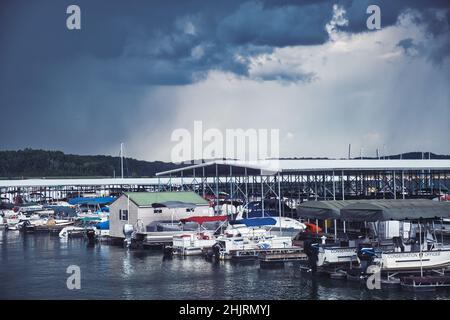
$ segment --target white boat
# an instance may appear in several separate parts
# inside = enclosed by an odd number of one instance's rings
[[[101,237],[108,237],[110,234],[110,230],[95,229],[95,232],[96,236]]]
[[[33,215],[33,216],[21,219],[20,220],[17,224],[17,229],[20,230],[21,230],[30,226],[32,227],[45,225],[47,223],[47,219],[42,219],[38,216]]]
[[[279,237],[274,235],[270,235],[266,234],[252,236],[248,235],[238,237],[234,236],[229,237],[225,236],[220,237],[217,239],[215,247],[217,248],[220,259],[225,260],[230,259],[234,256],[240,256],[245,255],[247,251],[251,254],[255,254],[259,251],[263,250],[288,248],[292,247],[292,241],[291,237]]]
[[[243,218],[245,211],[241,211],[236,217],[236,222],[244,224],[248,226],[257,226],[265,230],[270,232],[270,234],[280,236],[289,236],[293,239],[301,232],[305,231],[308,227],[303,223],[294,219],[286,217],[282,217],[270,216],[265,217]]]
[[[19,223],[22,221],[27,220],[26,216],[25,216],[21,214],[17,214],[13,215],[9,215],[8,219],[7,217],[6,220],[6,224],[7,230],[12,230],[14,231],[19,230]]]
[[[63,201],[53,201],[47,204],[46,203],[46,207],[66,207],[75,208],[75,206],[68,203],[69,202]]]
[[[267,230],[263,228],[250,228],[243,224],[236,224],[234,225],[228,225],[226,229],[224,231],[224,236],[229,238],[230,237],[262,237],[268,234]]]
[[[43,210],[43,206],[41,205],[37,205],[37,204],[35,205],[29,205],[23,206],[19,208],[19,212],[23,213],[27,213],[32,212],[39,211]]]
[[[7,222],[6,226],[7,230],[13,231],[17,231],[19,230],[18,225],[19,221],[10,221],[14,219],[8,219]]]
[[[409,252],[382,252],[380,260],[378,261],[381,271],[416,271],[422,269],[438,269],[445,268],[450,266],[450,249],[445,250],[433,250]]]
[[[201,232],[199,233],[190,233],[178,235],[173,236],[173,244],[172,246],[173,250],[173,254],[186,256],[189,255],[197,255],[202,254],[204,249],[211,248],[216,242],[216,237],[211,233]]]
[[[353,247],[323,246],[319,246],[315,247],[318,249],[317,258],[317,267],[330,266],[336,266],[344,264],[349,264],[353,262],[357,261],[357,248]]]
[[[394,246],[394,249],[382,251],[378,258],[374,258],[374,263],[379,266],[382,272],[400,272],[404,271],[411,272],[421,272],[424,270],[435,270],[450,267],[450,247],[438,242],[430,226],[426,226],[423,230],[420,222],[417,227],[419,231],[419,243],[417,244],[413,242],[404,243],[403,238],[398,237]],[[415,230],[412,232],[415,234]]]
[[[75,222],[70,220],[64,219],[49,219],[47,222],[48,225],[63,226],[68,226],[73,224]]]
[[[66,226],[68,227],[64,227],[59,233],[59,237],[64,239],[68,239],[70,235],[80,235],[84,234],[85,228],[81,227],[71,226]]]
[[[99,211],[95,212],[88,210],[90,211],[85,212],[81,212],[77,213],[77,217],[81,219],[85,218],[90,219],[98,219],[101,221],[103,221],[108,220],[109,216],[109,213],[107,212],[103,212]]]
[[[266,230],[270,231],[271,234],[281,236],[289,236],[293,239],[301,232],[305,231],[308,227],[303,223],[294,219],[286,217],[270,217],[276,220],[275,225],[269,226],[263,226]]]
[[[173,254],[186,255],[193,255],[202,254],[205,249],[210,248],[215,244],[217,239],[214,234],[227,222],[227,216],[195,216],[179,220],[184,226],[188,223],[194,223],[198,228],[197,232],[189,232],[182,234],[174,235],[172,239],[172,250]],[[210,230],[204,226],[209,223],[213,223],[215,230]]]
[[[10,218],[10,217],[18,215],[18,213],[12,210],[2,210],[2,214],[5,219]]]

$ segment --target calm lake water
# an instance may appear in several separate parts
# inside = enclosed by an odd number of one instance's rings
[[[260,269],[258,262],[244,265],[227,262],[212,263],[198,257],[163,259],[162,252],[155,250],[127,250],[120,247],[103,244],[88,247],[83,239],[60,240],[57,236],[39,234],[23,235],[17,232],[0,230],[0,299],[340,299],[450,299],[450,289],[431,293],[412,293],[399,290],[368,290],[358,284],[339,280],[331,280],[325,277],[312,277],[290,263],[283,269],[270,270]],[[66,282],[68,275],[65,269],[70,265],[78,265],[81,269],[81,290],[67,290]]]

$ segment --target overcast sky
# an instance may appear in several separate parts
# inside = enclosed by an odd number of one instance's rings
[[[125,143],[126,155],[145,160],[170,160],[172,131],[178,128],[193,129],[194,120],[202,120],[205,128],[280,128],[280,156],[316,156],[345,157],[350,142],[356,156],[362,146],[365,155],[374,157],[376,148],[384,149],[388,154],[420,150],[450,155],[450,13],[448,1],[311,1],[86,1],[41,1],[1,0],[0,8],[0,149],[41,148],[80,154],[118,154],[121,142]],[[81,7],[81,30],[67,30],[66,25],[66,8],[71,3]],[[372,3],[381,7],[381,30],[371,31],[366,28],[367,8]]]

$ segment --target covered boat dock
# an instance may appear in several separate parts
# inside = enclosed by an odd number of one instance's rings
[[[77,196],[92,192],[108,195],[119,195],[125,191],[193,191],[202,196],[213,196],[217,199],[225,192],[230,199],[241,199],[246,201],[264,198],[275,198],[279,196],[302,202],[306,200],[340,200],[376,198],[384,199],[429,198],[450,193],[450,160],[399,160],[321,159],[282,159],[278,160],[253,161],[225,160],[204,161],[173,170],[157,173],[156,177],[150,178],[46,179],[0,180],[0,192],[2,196],[12,198],[17,195],[40,193],[53,199]]]
[[[346,221],[369,222],[396,220],[414,220],[437,219],[450,217],[450,202],[442,202],[423,199],[366,199],[364,200],[347,200],[325,201],[311,201],[300,204],[297,208],[298,215],[303,218],[324,219],[338,219]]]

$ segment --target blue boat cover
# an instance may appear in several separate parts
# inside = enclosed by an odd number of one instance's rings
[[[244,224],[248,227],[268,226],[277,224],[276,223],[276,220],[270,217],[266,217],[262,218],[252,218],[246,219],[236,220],[236,223],[243,224]]]
[[[112,203],[116,198],[114,197],[98,197],[90,198],[78,197],[68,200],[69,204],[74,205],[84,204],[91,205],[104,205]]]
[[[253,218],[270,217],[275,216],[275,217],[279,216],[278,212],[275,210],[265,209],[264,211],[261,209],[255,209],[251,211],[244,213],[244,217],[249,218]]]
[[[96,224],[96,228],[100,230],[109,230],[109,220],[102,222]]]

